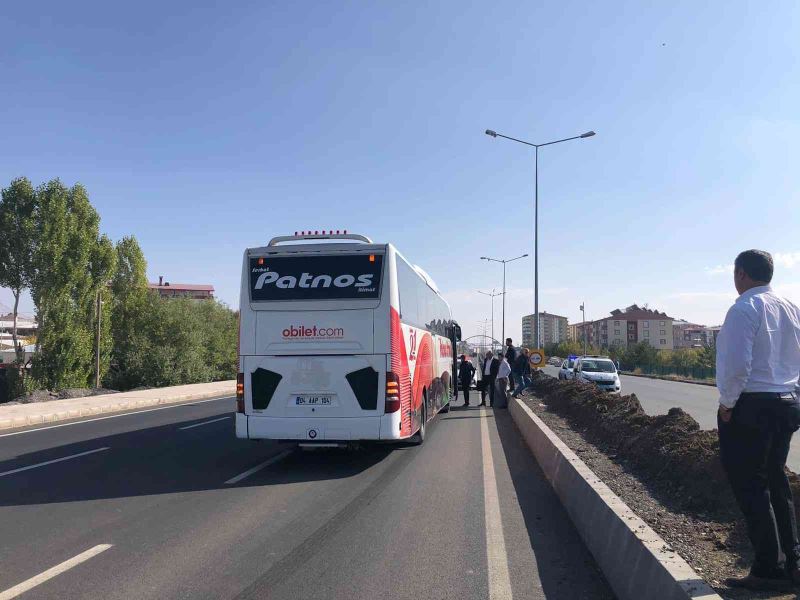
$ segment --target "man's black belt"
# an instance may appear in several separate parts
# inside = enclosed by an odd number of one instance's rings
[[[793,392],[743,392],[739,398],[764,399],[797,400],[797,395]]]

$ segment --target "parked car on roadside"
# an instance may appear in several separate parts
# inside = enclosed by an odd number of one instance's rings
[[[559,372],[558,376],[559,380],[566,380],[573,379],[573,371],[577,357],[569,357],[562,362]]]
[[[573,370],[573,376],[577,380],[595,384],[601,390],[617,393],[621,393],[621,381],[615,363],[610,358],[601,356],[583,356],[577,358]]]

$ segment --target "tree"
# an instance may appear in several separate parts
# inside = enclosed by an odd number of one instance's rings
[[[37,310],[39,351],[33,360],[33,372],[40,385],[50,389],[62,389],[68,387],[83,387],[89,384],[94,368],[94,329],[96,325],[95,306],[96,298],[106,287],[114,271],[116,259],[112,244],[107,237],[99,235],[99,216],[91,204],[84,188],[78,184],[68,189],[57,178],[37,188],[36,233],[38,240],[33,262],[34,270],[31,283],[31,293]],[[101,348],[101,371],[107,368],[110,345]],[[106,333],[110,324],[110,313],[107,308],[105,322]]]
[[[115,389],[128,389],[143,385],[147,376],[145,372],[146,357],[149,350],[148,329],[148,318],[156,317],[150,311],[152,305],[148,296],[145,258],[135,237],[125,237],[117,243],[115,250],[117,258],[117,268],[111,283],[111,338],[113,345],[110,368],[107,377],[107,385]]]
[[[714,369],[716,366],[716,345],[704,345],[696,354],[694,366],[706,369]]]
[[[2,190],[2,198],[0,202],[0,286],[9,288],[14,296],[12,335],[12,342],[16,352],[16,363],[22,363],[22,356],[18,339],[17,328],[19,303],[22,292],[30,286],[33,269],[33,260],[36,243],[36,196],[32,185],[27,178],[19,178],[12,181],[9,187]]]

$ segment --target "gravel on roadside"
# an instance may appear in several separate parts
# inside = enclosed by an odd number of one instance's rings
[[[658,417],[643,417],[652,421],[644,422],[637,413],[638,400],[634,396],[611,402],[610,408],[595,392],[573,382],[556,382],[548,377],[548,381],[539,381],[539,393],[530,388],[523,393],[523,401],[629,506],[656,531],[724,598],[739,599],[749,598],[785,600],[799,598],[795,593],[758,593],[726,587],[724,578],[746,574],[753,557],[743,522],[729,491],[707,484],[708,490],[687,483],[687,475],[698,476],[696,465],[681,464],[681,459],[696,460],[697,455],[708,454],[712,432],[693,431],[687,415],[681,411]],[[645,451],[629,432],[637,431],[648,438],[661,437],[658,447],[668,449],[648,458],[639,455]],[[594,406],[583,416],[574,409],[588,392]],[[688,451],[673,452],[676,445],[696,446]],[[611,422],[616,417],[627,422],[623,425]],[[647,427],[665,430],[655,435]],[[720,493],[716,502],[710,490]],[[620,437],[612,434],[617,424]],[[631,421],[637,424],[637,429],[627,426]],[[647,451],[654,452],[652,443]]]

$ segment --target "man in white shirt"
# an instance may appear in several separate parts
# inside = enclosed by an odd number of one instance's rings
[[[739,506],[744,514],[750,539],[755,551],[755,560],[747,577],[727,580],[729,585],[754,589],[773,589],[785,586],[791,581],[800,585],[800,552],[793,498],[784,469],[792,435],[800,426],[800,405],[795,391],[800,373],[800,309],[773,291],[769,284],[773,274],[773,262],[770,253],[755,250],[740,253],[735,262],[734,281],[740,296],[728,312],[716,343],[717,386],[720,394],[718,420],[721,459]]]
[[[503,352],[498,352],[497,358],[499,362],[496,380],[495,391],[494,406],[498,408],[507,408],[509,377],[511,374],[511,367]]]

